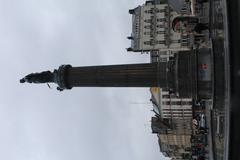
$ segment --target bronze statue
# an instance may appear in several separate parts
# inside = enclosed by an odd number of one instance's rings
[[[43,83],[47,83],[48,87],[51,88],[48,83],[54,83],[58,85],[57,90],[62,91],[65,89],[69,89],[73,88],[70,86],[69,87],[67,82],[66,84],[66,76],[65,78],[67,72],[70,67],[71,69],[71,65],[61,65],[58,69],[54,69],[54,71],[53,72],[49,71],[46,71],[38,73],[32,73],[28,75],[21,79],[20,78],[20,83],[26,83],[24,82],[31,83],[38,83],[36,84]]]
[[[45,72],[37,73],[32,73],[26,76],[20,80],[20,83],[26,83],[24,82],[33,83],[45,83],[54,82],[54,76],[53,72],[49,71],[43,71]]]

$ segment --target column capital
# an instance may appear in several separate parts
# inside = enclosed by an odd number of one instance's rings
[[[67,76],[68,69],[72,68],[72,66],[70,65],[62,65],[57,69],[59,70],[54,70],[54,80],[56,84],[58,84],[59,87],[57,89],[59,90],[70,89],[73,87],[69,86],[69,85],[66,80],[67,79],[66,74]]]

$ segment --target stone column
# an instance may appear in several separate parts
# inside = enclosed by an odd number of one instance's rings
[[[168,62],[163,62],[161,63],[155,63],[135,64],[113,65],[99,66],[73,67],[69,65],[64,65],[60,66],[58,70],[55,74],[55,81],[61,89],[70,89],[73,87],[159,87],[166,88],[169,86],[173,86],[173,84],[168,84],[174,82],[172,75],[174,74],[168,74],[173,70],[168,68]],[[172,79],[169,82],[168,79]]]

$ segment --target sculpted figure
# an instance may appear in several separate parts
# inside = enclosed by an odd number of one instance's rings
[[[54,82],[54,74],[50,71],[43,71],[45,72],[37,73],[32,73],[26,76],[20,80],[20,83],[26,83],[24,82],[33,83],[45,83]]]

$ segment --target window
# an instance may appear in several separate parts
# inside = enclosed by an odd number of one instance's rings
[[[144,32],[144,35],[150,35],[150,32]]]
[[[181,101],[174,101],[170,103],[173,105],[181,105]]]
[[[148,23],[152,23],[152,19],[148,19],[144,20],[144,22]]]
[[[150,10],[145,10],[144,12],[147,14],[153,14],[154,10],[152,7]]]
[[[170,101],[163,101],[162,104],[165,105],[170,105]]]
[[[144,44],[147,45],[151,45],[151,41],[145,41]]]
[[[168,60],[168,58],[159,58],[159,62],[167,62]]]
[[[161,97],[166,98],[170,98],[170,95],[164,95]]]
[[[189,43],[188,44],[188,40],[182,39],[181,44],[182,45],[180,46],[187,47]]]
[[[155,9],[155,13],[159,13],[161,11],[159,9]]]
[[[157,43],[155,44],[166,44],[166,41],[164,40],[160,40],[155,42]]]
[[[167,8],[163,9],[161,9],[160,12],[167,12]]]
[[[166,31],[157,31],[156,34],[166,34]]]
[[[152,39],[149,41],[145,41],[144,44],[147,45],[154,45],[155,43],[156,42]]]
[[[156,9],[155,12],[158,13],[163,13],[167,11],[166,9]]]
[[[192,102],[190,101],[183,101],[182,100],[181,105],[192,105]]]
[[[164,25],[158,25],[155,27],[160,28],[164,28]]]
[[[159,18],[158,17],[157,22],[165,22],[166,20],[166,18]]]
[[[151,25],[147,25],[143,27],[146,29],[153,29],[153,26]]]
[[[149,35],[147,36],[153,37],[153,32],[144,32],[144,35]]]

